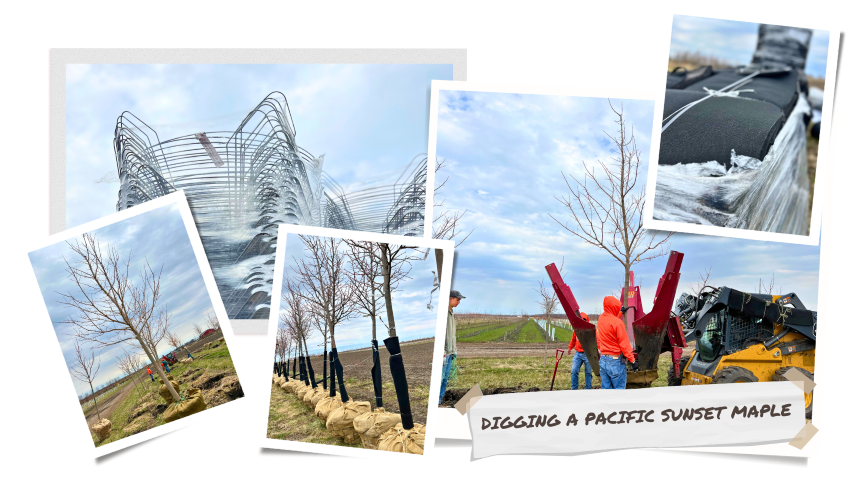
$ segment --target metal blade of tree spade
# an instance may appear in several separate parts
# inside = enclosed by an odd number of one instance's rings
[[[371,370],[376,404],[376,408],[383,407],[382,394],[382,389],[381,370],[380,359],[378,349],[378,343],[376,340],[372,340],[373,352],[373,366]]]
[[[399,338],[395,336],[385,339],[384,343],[390,355],[389,364],[397,396],[403,426],[406,430],[413,428],[414,424],[411,409],[408,386],[399,342]]]
[[[332,351],[332,355],[334,358],[334,368],[337,374],[338,380],[338,385],[340,392],[341,401],[345,403],[349,401],[349,398],[345,387],[343,375],[343,367],[341,363],[337,354],[337,349],[333,347]]]

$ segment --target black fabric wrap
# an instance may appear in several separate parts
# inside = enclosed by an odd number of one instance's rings
[[[310,356],[306,356],[306,362],[309,375],[310,383],[311,387],[315,389],[317,385],[315,379],[314,371],[310,360]]]
[[[330,364],[330,374],[329,372],[330,386],[329,392],[330,397],[334,397],[336,394],[336,371],[335,367],[336,359],[334,355],[335,349],[333,348],[332,352],[330,352],[329,360]]]
[[[286,360],[283,365],[282,370],[286,381],[289,381],[288,372],[288,366]]]
[[[338,385],[340,393],[341,401],[345,403],[350,400],[345,387],[343,375],[343,367],[341,363],[337,354],[337,349],[333,347],[332,351],[332,355],[334,359],[333,365],[337,376]]]
[[[712,97],[683,112],[661,135],[659,164],[666,165],[700,163],[715,160],[729,168],[731,164],[731,152],[733,148],[737,154],[760,159],[764,158],[782,126],[784,122],[784,117],[780,109],[771,103],[728,97]]]
[[[669,72],[667,75],[666,88],[669,89],[673,89],[675,85],[677,85],[684,80],[686,74],[686,70],[682,70],[678,71]]]
[[[784,307],[775,303],[766,301],[746,293],[731,289],[729,298],[728,307],[730,311],[740,312],[746,315],[763,319],[774,323],[778,323],[790,326],[801,326],[812,327],[816,322],[816,317],[811,310],[794,308]]]
[[[293,361],[292,368],[292,375],[290,375],[294,378],[296,378],[296,358],[293,358],[292,361]]]
[[[327,353],[328,353],[324,348],[323,359],[323,378],[322,382],[323,388],[325,391],[327,388],[327,378],[328,374],[327,367]]]
[[[755,77],[741,87],[737,87],[731,90],[756,90],[752,92],[740,92],[739,97],[765,101],[779,107],[787,119],[797,102],[799,89],[799,74],[795,69],[787,72],[762,74]],[[687,91],[695,91],[704,92],[703,87],[713,90],[719,90],[745,78],[747,76],[731,70],[721,72],[700,81],[686,88]]]
[[[307,373],[307,369],[304,356],[300,356],[300,371],[301,379],[304,383],[305,385],[309,385],[309,381]]]
[[[665,94],[664,111],[663,113],[664,123],[665,124],[668,117],[681,108],[688,104],[701,99],[708,95],[704,92],[700,92],[680,90],[667,90]]]
[[[380,359],[378,349],[378,343],[376,340],[372,340],[373,352],[373,365],[371,372],[373,383],[376,407],[383,407],[382,394],[382,389],[381,370]]]
[[[389,364],[397,396],[402,423],[403,427],[407,430],[413,428],[414,424],[411,409],[408,386],[399,342],[399,338],[395,336],[385,339],[384,343],[390,355]]]

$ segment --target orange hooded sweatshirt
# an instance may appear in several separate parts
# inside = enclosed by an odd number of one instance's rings
[[[635,359],[631,345],[624,325],[619,318],[621,311],[621,304],[618,299],[612,296],[608,296],[603,300],[604,313],[598,318],[597,335],[597,343],[600,355],[619,355],[621,352],[631,364]]]
[[[578,340],[574,331],[573,330],[571,342],[568,346],[567,352],[574,349],[579,353],[583,353],[584,351],[581,344]],[[588,322],[590,321],[588,315],[583,312],[580,313],[581,318]]]

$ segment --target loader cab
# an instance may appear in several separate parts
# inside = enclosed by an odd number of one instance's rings
[[[702,362],[712,362],[723,355],[731,354],[765,341],[775,334],[774,325],[766,320],[737,313],[731,313],[726,309],[718,312],[713,315],[707,324],[705,331],[697,337],[696,346],[697,354]]]

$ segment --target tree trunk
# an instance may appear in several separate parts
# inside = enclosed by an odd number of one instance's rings
[[[443,249],[434,249],[436,261],[437,273],[439,282],[440,284],[442,276],[443,254]]]
[[[383,276],[383,290],[390,337],[396,337],[396,330],[394,320],[393,310],[391,298],[391,281],[390,274],[391,270],[390,259],[388,253],[389,245],[384,243],[380,243],[381,260],[381,264]]]
[[[149,358],[149,360],[157,373],[172,396],[174,401],[177,402],[181,400],[181,397],[171,384],[166,375],[162,367],[156,357],[154,357],[146,344],[138,334],[136,334],[137,340],[145,353]]]
[[[101,419],[98,406],[96,397],[91,381],[89,381],[90,389],[92,393],[94,404],[96,409],[96,413],[100,421]]]

